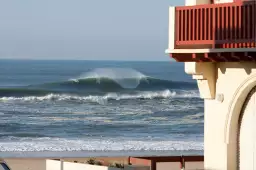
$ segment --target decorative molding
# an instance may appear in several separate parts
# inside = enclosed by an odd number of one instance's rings
[[[185,72],[188,74],[192,75],[193,79],[197,80],[197,82],[199,89],[201,98],[206,99],[215,99],[216,83],[216,70],[215,63],[209,62],[199,62],[201,63],[195,62],[185,62]]]

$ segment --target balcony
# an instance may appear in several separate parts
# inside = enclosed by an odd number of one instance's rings
[[[166,52],[170,54],[176,61],[212,61],[210,62],[219,61],[256,61],[256,1],[248,1],[244,2],[216,4],[178,7],[170,7],[169,20],[169,46]]]

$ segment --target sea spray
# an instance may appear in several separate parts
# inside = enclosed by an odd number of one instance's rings
[[[118,84],[123,88],[132,89],[137,88],[140,83],[141,80],[147,81],[147,76],[133,69],[129,68],[98,68],[86,73],[85,73],[78,77],[78,79],[70,79],[76,82],[79,82],[79,80],[86,79],[96,79],[96,81],[99,85],[100,84],[102,79],[108,79],[112,80]]]

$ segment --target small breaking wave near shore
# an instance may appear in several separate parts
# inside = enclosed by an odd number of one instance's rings
[[[16,97],[2,97],[1,96],[0,101],[66,101],[95,102],[102,104],[106,103],[110,100],[122,100],[143,99],[155,99],[180,98],[198,98],[199,96],[197,92],[195,91],[187,91],[176,93],[178,92],[168,90],[164,90],[162,91],[154,91],[140,92],[133,94],[131,94],[109,93],[101,96],[99,95],[93,95],[83,96],[64,94],[49,94],[42,96],[36,96]]]
[[[29,151],[155,151],[168,150],[172,151],[179,150],[203,150],[203,141],[174,141],[170,140],[166,141],[156,141],[148,140],[150,141],[140,140],[126,140],[104,139],[106,140],[98,139],[91,139],[87,140],[79,139],[73,139],[66,140],[68,139],[52,138],[36,138],[38,139],[28,138],[18,139],[18,141],[15,141],[15,138],[11,138],[12,142],[8,141],[0,142],[0,152]]]

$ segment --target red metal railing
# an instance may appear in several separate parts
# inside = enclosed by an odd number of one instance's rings
[[[256,48],[256,1],[248,1],[246,2],[242,2],[219,4],[212,4],[206,5],[192,6],[176,7],[175,32],[176,37],[175,38],[175,48],[179,49],[180,48]]]

